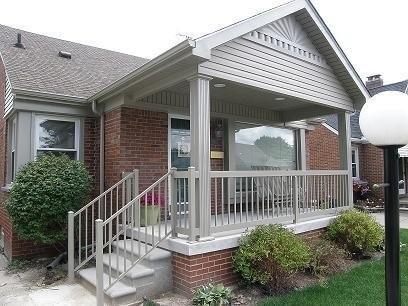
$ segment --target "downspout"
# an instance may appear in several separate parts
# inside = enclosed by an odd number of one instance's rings
[[[92,100],[92,110],[96,115],[100,116],[100,156],[99,171],[100,179],[99,177],[100,182],[99,186],[100,190],[100,193],[103,193],[105,188],[104,171],[104,151],[105,153],[104,146],[104,124],[105,120],[103,111],[98,111],[97,108],[97,103],[95,99],[93,102]]]

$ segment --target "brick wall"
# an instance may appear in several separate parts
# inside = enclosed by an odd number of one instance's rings
[[[172,257],[173,277],[173,285],[176,291],[190,296],[196,288],[209,282],[222,283],[227,286],[237,283],[239,279],[238,275],[233,271],[232,258],[234,252],[236,248],[229,249],[191,256],[180,254],[174,252]]]
[[[221,283],[227,286],[233,285],[239,282],[240,278],[238,274],[234,272],[232,258],[237,248],[228,249],[196,255],[189,256],[174,252],[172,256],[173,280],[173,286],[176,291],[186,295],[191,296],[195,289],[202,285],[210,282]],[[298,235],[306,240],[319,238],[325,232],[325,228],[302,233]]]
[[[383,182],[384,178],[383,165],[383,154],[382,149],[376,147],[370,144],[367,144],[360,146],[359,155],[360,164],[359,165],[360,171],[360,175],[361,179],[368,181],[370,184],[379,183]],[[382,189],[373,191],[378,197],[383,198],[384,194]]]
[[[307,169],[316,170],[322,170],[339,169],[340,163],[338,144],[338,136],[322,125],[318,125],[313,131],[306,131],[306,145]],[[353,146],[358,147],[359,151],[359,175],[361,179],[371,184],[383,181],[383,155],[382,150],[370,144],[357,144],[353,143]],[[375,191],[375,195],[382,198],[384,194],[382,190]]]
[[[0,57],[0,187],[5,186],[6,164],[6,123],[4,118],[5,88],[5,70],[3,62]],[[7,256],[11,255],[12,235],[12,229],[11,222],[5,210],[4,203],[7,198],[7,193],[0,191],[0,227],[4,234],[4,250]]]
[[[306,143],[306,151],[307,169],[314,170],[335,170],[340,169],[340,165],[339,144],[338,136],[328,129],[322,125],[317,125],[314,131],[306,131],[305,139]]]
[[[92,196],[95,196],[99,194],[99,163],[100,157],[99,153],[100,145],[100,118],[85,118],[84,123],[84,163],[86,167],[91,175],[93,179],[93,185]]]

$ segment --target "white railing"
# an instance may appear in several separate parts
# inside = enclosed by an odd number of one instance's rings
[[[77,211],[68,213],[68,275],[71,280],[74,278],[74,273],[87,264],[90,260],[94,258],[96,253],[96,225],[95,220],[100,218],[104,220],[115,212],[119,210],[127,203],[138,194],[138,170],[135,170],[127,174],[118,182],[101,194]]]
[[[260,224],[271,223],[291,222],[296,223],[302,218],[313,217],[314,215],[335,213],[345,207],[349,207],[348,194],[348,171],[335,170],[325,171],[267,171],[211,171],[212,198],[209,209],[212,217],[211,228],[212,233],[230,230],[246,228]]]
[[[278,171],[274,170],[239,171],[211,171],[211,203],[199,203],[207,206],[209,225],[199,221],[204,219],[197,214],[198,207],[196,200],[198,173],[192,166],[188,171],[181,171],[175,172],[174,177],[173,203],[177,203],[174,207],[174,230],[173,235],[185,235],[191,240],[195,240],[199,231],[199,226],[209,226],[211,234],[230,230],[243,229],[261,224],[290,222],[297,223],[302,219],[311,218],[315,216],[335,214],[342,210],[350,207],[348,176],[348,170],[309,170],[305,171],[297,170]]]
[[[110,288],[119,281],[139,262],[152,252],[158,245],[162,241],[168,237],[172,232],[169,206],[170,201],[169,194],[169,181],[171,177],[172,171],[170,171],[145,190],[129,201],[128,203],[104,220],[99,219],[95,221],[96,225],[96,257],[97,297],[98,301],[103,300],[104,292]],[[114,246],[117,252],[121,251],[125,260],[119,261],[119,256],[112,256],[112,250]],[[107,283],[104,283],[103,277],[104,269],[108,276]]]

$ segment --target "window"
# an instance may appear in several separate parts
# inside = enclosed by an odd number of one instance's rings
[[[13,118],[11,122],[10,129],[10,176],[9,178],[11,182],[13,182],[15,178],[16,170],[16,133],[17,135],[16,129],[17,127],[16,122],[16,118]]]
[[[235,122],[235,158],[236,170],[277,170],[296,169],[296,159],[295,134],[293,130],[268,126],[257,126],[245,123]]]
[[[79,120],[75,119],[62,118],[58,117],[52,117],[38,116],[36,119],[36,156],[48,153],[61,154],[65,154],[74,159],[79,159]]]
[[[352,153],[351,159],[352,173],[352,177],[355,178],[359,178],[359,163],[358,152],[358,148],[354,147],[353,147],[351,151]]]

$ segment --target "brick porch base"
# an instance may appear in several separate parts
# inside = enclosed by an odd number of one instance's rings
[[[226,286],[237,284],[239,280],[239,276],[233,269],[232,257],[237,248],[228,249],[191,256],[184,255],[173,251],[172,261],[173,275],[173,286],[175,291],[185,295],[190,296],[193,294],[194,290],[204,284],[211,282],[224,284]],[[325,232],[324,228],[297,234],[300,236],[308,240],[320,237]]]

